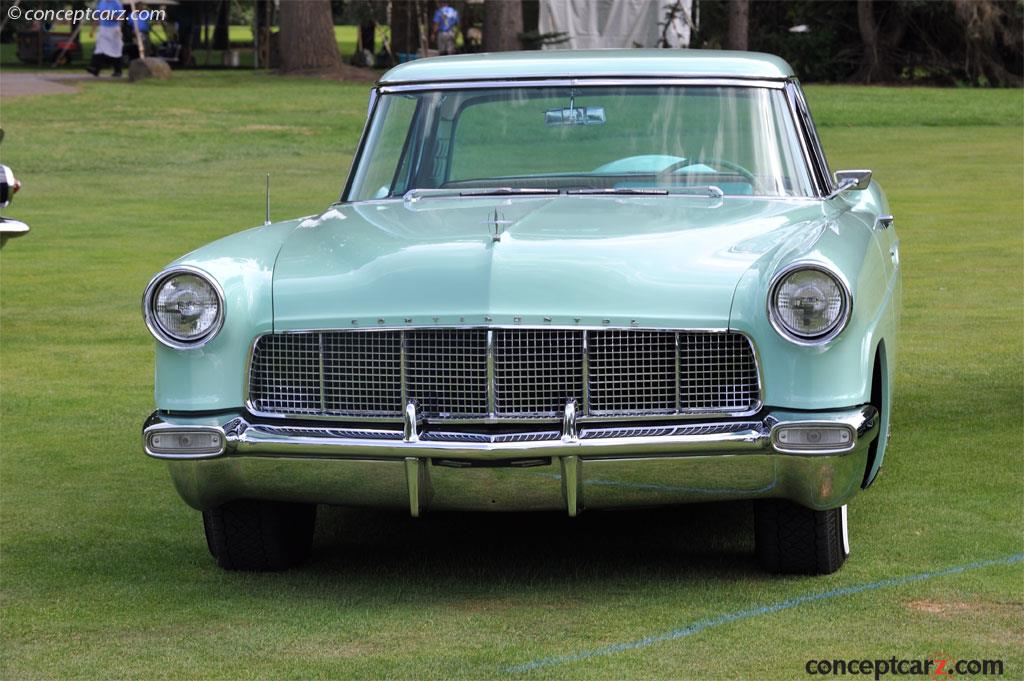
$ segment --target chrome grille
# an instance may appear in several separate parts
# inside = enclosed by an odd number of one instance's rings
[[[651,414],[673,413],[677,408],[676,336],[675,332],[636,330],[610,330],[593,334],[590,339],[590,409],[593,414],[606,415],[624,412],[639,412]]]
[[[749,342],[745,337],[738,334],[707,334],[683,333],[679,335],[680,341],[680,363],[683,368],[680,383],[680,408],[685,411],[745,410],[750,404],[752,395],[757,395],[759,391],[759,378]]]
[[[435,416],[468,417],[486,415],[488,410],[487,385],[487,331],[472,329],[447,329],[443,330],[419,330],[405,332],[408,398],[416,400],[421,411]]]
[[[583,333],[565,330],[498,329],[494,333],[495,406],[497,413],[521,416],[555,416],[562,412],[567,401],[571,399],[583,404],[582,355]]]
[[[255,343],[249,377],[250,408],[256,413],[337,417],[400,419],[404,402],[414,400],[420,413],[429,418],[508,419],[552,418],[560,415],[567,400],[576,400],[581,417],[605,418],[707,413],[745,413],[760,405],[760,383],[752,346],[746,337],[738,333],[616,329],[497,328],[493,329],[426,329],[304,332],[261,336]]]
[[[299,414],[312,414],[320,412],[323,407],[320,390],[320,365],[321,359],[320,334],[292,334],[288,335],[270,335],[261,337],[254,348],[250,377],[250,395],[255,408],[260,411]]]
[[[371,334],[361,333],[322,333],[323,358],[324,409],[328,412],[340,415],[358,415],[387,416],[400,411],[402,403],[401,394],[401,333],[396,331]]]

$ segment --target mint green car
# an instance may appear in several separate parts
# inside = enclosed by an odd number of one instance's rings
[[[847,503],[878,475],[888,439],[900,299],[899,244],[885,196],[866,169],[831,172],[798,81],[785,61],[763,54],[680,50],[632,50],[456,56],[413,61],[386,72],[371,93],[368,120],[340,200],[316,215],[241,231],[175,260],[152,279],[142,300],[146,323],[156,339],[155,411],[144,424],[146,454],[168,462],[173,483],[186,503],[202,512],[209,550],[226,569],[281,570],[309,557],[317,504],[407,509],[414,517],[433,510],[580,511],[728,500],[755,500],[756,552],[769,572],[830,573],[848,556]]]

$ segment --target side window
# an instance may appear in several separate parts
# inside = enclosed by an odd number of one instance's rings
[[[787,86],[791,89],[802,124],[808,135],[808,142],[819,172],[824,183],[825,191],[831,191],[833,187],[832,175],[811,114],[799,82],[794,80]]]
[[[362,159],[359,172],[354,180],[347,200],[358,201],[385,198],[391,193],[393,183],[399,174],[399,165],[404,159],[403,153],[415,114],[418,101],[415,97],[396,95],[385,95],[379,105],[380,109],[364,147],[364,153],[372,153],[372,157]]]

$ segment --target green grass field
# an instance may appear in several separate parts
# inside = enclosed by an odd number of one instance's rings
[[[939,651],[955,658],[1000,658],[1006,663],[1004,678],[1024,678],[1024,567],[997,565],[797,605],[613,653],[513,672],[509,667],[665,634],[699,621],[811,594],[1024,552],[1024,440],[1022,430],[1024,331],[1024,97],[1023,92],[837,87],[808,88],[833,167],[872,167],[890,197],[902,243],[904,311],[892,445],[880,481],[850,505],[853,557],[838,574],[821,578],[776,578],[760,574],[754,564],[750,507],[746,504],[586,515],[574,521],[555,515],[433,515],[419,521],[387,513],[326,509],[320,515],[314,561],[303,569],[280,575],[228,574],[215,567],[203,542],[199,514],[179,502],[163,466],[141,453],[139,430],[152,408],[152,340],[142,323],[138,300],[149,277],[176,256],[218,237],[263,221],[263,173],[272,170],[274,219],[317,212],[337,197],[365,114],[367,87],[242,73],[176,73],[169,82],[86,82],[80,94],[14,99],[2,102],[3,159],[26,185],[8,213],[31,223],[32,234],[7,244],[0,260],[0,674],[4,679],[187,678],[800,679],[808,658],[919,658]]]

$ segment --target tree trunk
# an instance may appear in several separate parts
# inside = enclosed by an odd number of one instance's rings
[[[391,48],[394,53],[415,53],[418,49],[418,32],[415,13],[415,4],[411,0],[404,2],[392,2],[391,7]]]
[[[279,6],[280,50],[283,72],[324,71],[339,70],[341,66],[341,58],[335,38],[330,0],[291,0],[281,2]]]
[[[228,0],[222,0],[218,3],[217,10],[217,17],[213,37],[213,49],[218,50],[226,50],[230,48],[229,31],[230,5]]]
[[[483,38],[483,49],[487,52],[496,52],[516,50],[522,49],[518,36],[523,32],[523,17],[521,0],[485,0]]]
[[[859,79],[866,83],[876,82],[879,78],[881,69],[881,60],[879,55],[878,30],[874,20],[873,5],[873,0],[857,0],[857,10],[858,24],[863,50],[863,58]]]
[[[727,48],[731,50],[739,50],[744,51],[748,50],[749,16],[750,0],[729,0],[729,17],[727,41]]]

